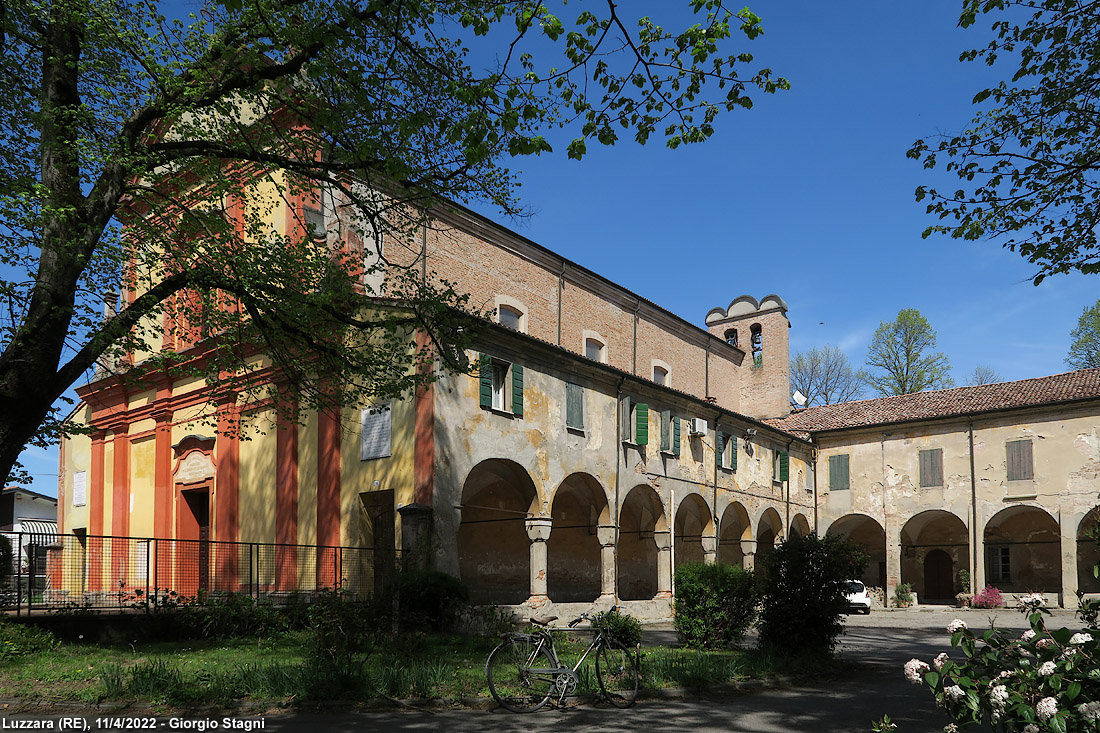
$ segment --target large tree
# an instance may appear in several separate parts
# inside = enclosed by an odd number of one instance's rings
[[[917,309],[902,309],[894,321],[882,322],[876,331],[868,348],[866,382],[874,391],[883,396],[893,396],[953,386],[948,356],[935,351],[937,335],[925,317]]]
[[[971,26],[985,13],[997,14],[993,25],[994,37],[986,47],[963,52],[961,60],[1009,64],[1011,78],[977,93],[972,101],[981,108],[964,132],[916,142],[908,154],[929,169],[941,164],[962,180],[956,191],[923,186],[916,189],[917,200],[928,199],[927,212],[946,222],[928,227],[924,236],[939,231],[964,240],[992,239],[1019,253],[1036,266],[1035,285],[1049,275],[1077,270],[1087,273],[1100,272],[1100,249],[1095,228],[1100,224],[1100,95],[1100,2],[1073,0],[965,0],[960,25]]]
[[[965,383],[969,386],[976,386],[1001,382],[1003,379],[999,373],[991,366],[986,364],[978,364],[971,373],[966,376]]]
[[[1067,364],[1075,369],[1100,368],[1100,299],[1093,306],[1085,308],[1079,319],[1077,326],[1071,333],[1072,341],[1066,360]]]
[[[826,345],[795,354],[791,359],[790,370],[791,386],[807,398],[807,405],[826,405],[849,401],[859,396],[862,390],[864,375],[854,370],[844,352],[832,345]]]
[[[655,134],[671,148],[708,139],[720,111],[751,106],[750,90],[770,92],[789,86],[766,68],[739,75],[753,56],[730,48],[736,36],[752,39],[761,32],[760,19],[746,9],[733,14],[718,0],[689,0],[692,26],[671,33],[647,17],[630,24],[613,1],[552,4],[533,0],[229,0],[205,6],[203,18],[166,19],[175,7],[155,0],[5,0],[0,6],[0,67],[5,93],[0,103],[0,347],[0,481],[8,478],[25,443],[51,441],[61,428],[55,401],[96,364],[128,368],[127,359],[148,357],[141,370],[187,367],[198,370],[230,394],[249,387],[257,350],[274,356],[279,376],[307,407],[403,393],[432,374],[413,366],[430,353],[407,348],[410,331],[426,333],[440,345],[456,336],[451,316],[464,302],[446,283],[380,260],[381,237],[405,237],[447,201],[489,201],[506,214],[519,212],[508,157],[552,152],[547,129],[572,139],[562,152],[579,159],[590,143],[612,145],[624,134],[643,144]],[[284,200],[305,220],[284,232],[271,218]],[[306,389],[322,373],[330,375],[322,389]]]

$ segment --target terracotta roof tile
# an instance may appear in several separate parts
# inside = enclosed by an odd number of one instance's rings
[[[1092,398],[1100,398],[1100,367],[1025,380],[925,392],[806,408],[784,417],[764,421],[776,428],[799,435],[822,431],[925,419],[933,419],[1005,409],[1031,407]]]

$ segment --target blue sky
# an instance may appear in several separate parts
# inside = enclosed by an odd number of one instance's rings
[[[486,206],[480,211],[537,242],[701,325],[706,312],[743,294],[783,296],[790,307],[792,353],[828,343],[841,347],[855,366],[862,366],[873,330],[904,308],[919,309],[933,325],[959,384],[978,363],[990,364],[1006,381],[1063,372],[1070,334],[1083,308],[1100,298],[1100,279],[1059,275],[1034,288],[1028,280],[1034,269],[1019,256],[988,243],[961,243],[944,237],[920,238],[930,220],[912,194],[920,184],[955,186],[951,180],[905,157],[915,139],[963,129],[973,114],[970,98],[988,83],[1010,71],[957,61],[960,51],[985,44],[989,21],[964,31],[956,27],[961,0],[927,0],[921,3],[851,2],[842,5],[765,0],[748,3],[764,20],[765,35],[754,41],[735,40],[735,48],[756,54],[751,69],[767,66],[791,81],[792,90],[772,96],[754,94],[755,108],[724,114],[711,141],[669,152],[656,137],[644,148],[627,141],[609,149],[591,145],[583,162],[565,159],[565,139],[555,140],[556,154],[514,160],[529,217],[509,222]],[[56,492],[56,451],[29,449],[23,462],[35,476],[35,491]],[[660,24],[683,0],[623,1],[624,14],[650,14]]]

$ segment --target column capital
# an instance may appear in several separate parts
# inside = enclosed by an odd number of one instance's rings
[[[742,539],[740,542],[741,550],[744,555],[751,555],[755,554],[757,547],[757,540],[748,540]]]
[[[601,525],[597,527],[597,538],[601,547],[605,547],[614,546],[615,542],[616,527],[613,525]]]
[[[529,518],[525,520],[525,527],[530,540],[533,542],[546,542],[550,535],[552,528],[552,519],[540,517],[538,518]]]
[[[669,550],[671,547],[671,532],[667,530],[662,531],[654,531],[654,540],[659,551]]]

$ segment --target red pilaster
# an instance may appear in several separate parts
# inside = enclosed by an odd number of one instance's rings
[[[87,500],[88,520],[88,534],[92,536],[87,541],[89,591],[97,591],[102,589],[102,541],[98,537],[103,534],[104,525],[105,497],[104,483],[105,435],[104,431],[96,431],[92,436],[89,488],[89,495]]]
[[[276,476],[275,541],[280,544],[276,551],[276,576],[275,581],[277,590],[295,590],[297,586],[297,559],[295,546],[298,542],[298,503],[299,497],[298,474],[298,452],[299,427],[296,419],[280,415],[278,422]],[[290,408],[291,415],[296,414],[296,409]]]
[[[341,437],[339,408],[318,412],[318,429],[317,541],[318,545],[334,547],[340,545],[340,528],[341,458],[340,443]],[[334,587],[337,581],[336,550],[318,550],[318,581],[323,586]]]
[[[215,539],[222,542],[236,542],[239,538],[239,418],[235,404],[225,404],[218,408],[218,430],[216,448],[217,461],[214,506],[214,531]],[[247,579],[237,579],[237,554],[233,548],[222,548],[218,549],[216,561],[216,590],[239,591]]]

